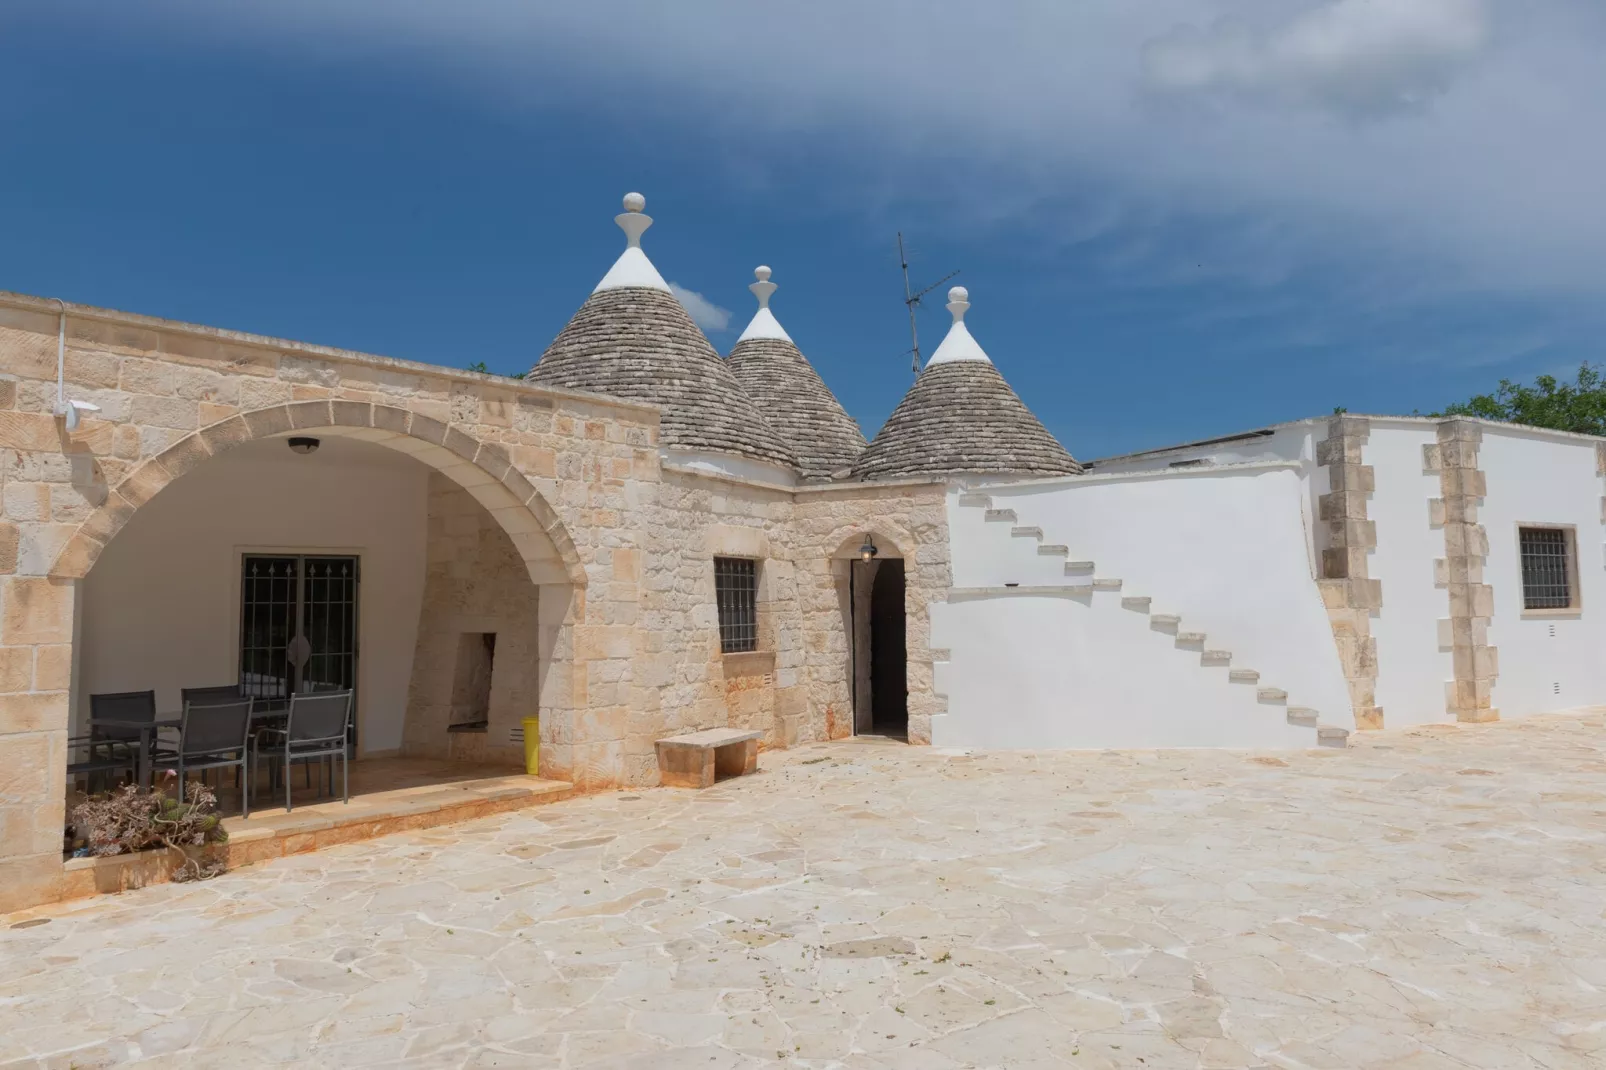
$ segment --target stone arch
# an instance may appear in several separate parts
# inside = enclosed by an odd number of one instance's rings
[[[577,549],[552,506],[515,467],[503,445],[480,441],[459,428],[402,408],[373,403],[338,400],[318,400],[277,405],[229,417],[190,434],[136,468],[109,491],[105,502],[82,523],[54,560],[49,576],[58,579],[83,579],[112,538],[133,515],[169,483],[213,457],[243,443],[296,431],[342,436],[383,445],[412,456],[457,482],[487,509],[513,540],[537,584],[552,581],[537,574],[551,565],[553,550],[569,583],[582,589],[588,580]]]
[[[898,557],[909,563],[909,567],[913,567],[916,555],[916,540],[906,531],[882,518],[866,523],[839,525],[822,542],[829,550],[828,556],[832,561],[856,558],[865,533],[871,535],[883,556]],[[889,548],[894,552],[888,553]]]

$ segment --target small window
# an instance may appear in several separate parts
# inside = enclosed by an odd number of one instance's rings
[[[752,652],[757,649],[757,578],[756,561],[749,559],[716,557],[714,561],[716,596],[722,653]]]
[[[1524,605],[1525,610],[1564,610],[1578,607],[1573,529],[1554,527],[1519,527],[1519,536]]]

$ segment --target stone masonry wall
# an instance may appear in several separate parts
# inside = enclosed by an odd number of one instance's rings
[[[1488,625],[1493,613],[1493,588],[1484,582],[1484,568],[1489,549],[1486,531],[1477,521],[1479,506],[1486,493],[1485,476],[1478,468],[1478,453],[1483,433],[1477,424],[1468,420],[1449,420],[1437,425],[1437,444],[1424,446],[1424,468],[1440,474],[1441,498],[1430,501],[1430,522],[1444,531],[1445,557],[1434,562],[1436,583],[1447,590],[1449,615],[1440,621],[1440,645],[1451,649],[1454,677],[1446,686],[1447,710],[1465,723],[1498,720],[1498,711],[1492,707],[1492,688],[1498,672],[1498,651],[1488,643]]]
[[[354,437],[404,452],[440,472],[438,506],[467,495],[500,530],[480,539],[480,562],[508,574],[510,544],[538,592],[535,658],[544,774],[588,790],[658,782],[653,742],[665,734],[732,723],[762,729],[769,747],[832,737],[851,731],[846,564],[866,531],[906,564],[911,741],[927,741],[933,711],[927,605],[947,589],[949,561],[940,482],[791,489],[685,473],[659,464],[656,409],[478,374],[78,306],[67,308],[66,394],[101,407],[72,432],[54,413],[57,306],[37,298],[0,294],[0,911],[49,899],[60,882],[69,689],[72,681],[75,588],[122,525],[169,482],[241,442],[297,431]],[[760,560],[760,649],[753,656],[720,654],[711,560],[724,552]],[[447,670],[431,648],[418,661],[424,676]],[[506,647],[498,629],[497,663],[529,655]],[[526,699],[510,696],[504,719],[521,712]],[[431,683],[418,679],[421,710]]]
[[[1338,416],[1329,421],[1327,438],[1317,445],[1317,462],[1329,472],[1329,490],[1318,501],[1319,521],[1326,525],[1327,543],[1322,553],[1322,578],[1319,582],[1349,689],[1355,725],[1359,729],[1382,729],[1384,711],[1376,705],[1377,649],[1370,627],[1371,616],[1382,609],[1381,582],[1369,577],[1368,556],[1377,546],[1376,523],[1368,518],[1368,496],[1376,487],[1373,467],[1362,462],[1368,435],[1368,421],[1358,417]]]
[[[402,753],[408,757],[457,758],[522,766],[523,744],[513,742],[511,731],[539,710],[539,595],[510,537],[475,499],[447,477],[434,472],[429,481],[425,586],[404,726]],[[447,732],[453,718],[454,687],[462,669],[463,635],[495,634],[487,726],[483,732]]]
[[[614,556],[615,549],[640,545],[641,518],[633,506],[658,479],[656,411],[645,406],[537,388],[494,377],[76,306],[66,310],[66,395],[101,406],[72,431],[54,414],[58,312],[55,302],[0,293],[0,712],[0,911],[49,898],[60,881],[75,585],[130,516],[172,480],[240,442],[295,430],[352,435],[399,449],[447,474],[491,511],[542,588],[541,601],[555,627],[541,636],[550,670],[540,682],[545,772],[588,789],[622,782],[624,738],[596,731],[600,725],[623,724],[624,694],[587,685],[629,679],[631,649],[610,639],[610,628],[636,620],[635,575]]]

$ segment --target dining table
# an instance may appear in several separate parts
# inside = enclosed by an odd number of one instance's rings
[[[92,734],[96,728],[110,728],[122,733],[137,733],[135,764],[136,783],[147,788],[152,782],[159,733],[164,730],[180,732],[184,724],[183,711],[160,713],[150,721],[133,721],[105,718],[90,718],[89,725]],[[282,722],[288,717],[289,698],[285,697],[259,698],[253,704],[250,716],[250,733],[254,733],[259,727],[269,727]],[[132,741],[125,739],[101,740],[106,743],[126,743]]]

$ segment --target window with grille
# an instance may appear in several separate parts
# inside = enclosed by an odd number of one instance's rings
[[[1525,610],[1565,609],[1575,606],[1573,549],[1570,530],[1562,528],[1519,527],[1520,552],[1524,603]]]
[[[751,559],[715,557],[714,562],[716,596],[722,653],[752,652],[757,648],[757,562]]]

